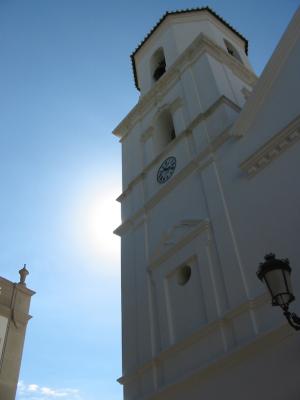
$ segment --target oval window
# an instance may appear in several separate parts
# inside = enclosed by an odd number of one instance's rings
[[[177,273],[177,281],[179,285],[184,285],[190,280],[191,274],[191,267],[187,265],[180,267]]]

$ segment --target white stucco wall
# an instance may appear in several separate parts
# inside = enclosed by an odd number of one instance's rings
[[[133,112],[117,131],[126,132],[122,138],[123,164],[122,224],[117,231],[122,237],[122,283],[123,383],[125,399],[191,399],[224,397],[249,399],[298,399],[299,387],[295,373],[300,366],[295,335],[279,311],[271,306],[266,290],[256,277],[256,271],[265,254],[274,251],[279,258],[289,257],[293,270],[292,276],[296,298],[300,295],[300,273],[296,268],[300,256],[298,242],[300,227],[300,191],[298,181],[300,142],[296,141],[300,126],[299,78],[300,57],[300,23],[296,27],[281,43],[279,55],[273,57],[241,113],[245,100],[243,88],[251,89],[249,70],[228,61],[228,56],[221,52],[217,56],[208,48],[186,66],[178,65],[179,79],[163,78],[157,84],[157,96],[148,94],[139,106],[138,119]],[[159,151],[154,145],[157,133],[156,118],[167,106],[172,112],[176,138]],[[176,157],[177,163],[174,175],[163,186],[156,181],[157,169],[168,156]],[[191,279],[184,285],[178,284],[178,273],[183,265],[191,266]],[[182,31],[189,37],[197,34],[193,19],[190,27]],[[217,28],[207,24],[206,33]],[[298,299],[292,306],[299,310],[300,304]],[[283,375],[278,365],[283,365],[285,370]],[[186,46],[181,38],[182,49]]]

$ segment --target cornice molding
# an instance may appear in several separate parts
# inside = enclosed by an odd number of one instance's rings
[[[18,283],[17,282],[16,287],[19,292],[21,292],[26,295],[31,297],[32,296],[35,294],[36,294],[36,292],[28,288],[23,284]]]
[[[295,119],[282,130],[271,138],[270,140],[261,147],[253,154],[240,164],[240,168],[250,177],[254,176],[267,166],[284,152],[298,142],[300,138],[300,116]]]
[[[0,277],[0,296],[1,294],[1,286],[4,287],[4,286],[9,287],[12,289],[15,287],[16,289],[17,290],[28,296],[31,296],[37,293],[27,287],[26,285],[19,283],[15,283],[8,280],[6,278]]]
[[[158,119],[163,112],[167,111],[174,112],[183,105],[182,97],[178,96],[170,103],[165,103],[157,105],[157,108],[155,113],[152,119],[152,125],[150,126],[155,126],[157,122]]]
[[[166,384],[156,390],[157,391],[140,398],[142,400],[153,400],[172,397],[172,392],[182,385],[186,384],[190,381],[195,379],[199,380],[210,379],[214,376],[217,371],[224,370],[235,364],[239,364],[247,359],[247,358],[252,357],[254,352],[258,352],[262,353],[264,350],[269,349],[291,336],[290,333],[290,327],[285,323],[273,329],[263,333],[254,338],[246,341],[243,345],[230,350],[223,355],[203,364],[200,367],[188,372],[183,376],[174,380],[171,384]],[[117,380],[118,382],[123,385],[130,381],[123,377],[122,377]],[[157,367],[157,361],[151,367]],[[142,375],[144,371],[141,371],[138,377]]]
[[[174,357],[175,354],[196,343],[208,336],[216,330],[227,326],[228,321],[232,320],[249,311],[254,311],[268,304],[270,300],[268,293],[263,294],[240,304],[222,314],[218,319],[211,321],[203,326],[193,334],[177,343],[162,351],[150,360],[129,373],[118,379],[119,384],[125,385],[140,378],[147,371],[160,365],[162,362]],[[231,360],[234,356],[240,363],[242,360],[241,353],[248,354],[248,348],[252,348],[258,346],[262,340],[267,337],[276,338],[279,331],[282,331],[284,337],[291,334],[286,321],[284,324],[269,331],[255,335],[245,343],[241,344],[237,344],[235,348],[225,351],[216,358],[199,367],[196,373],[198,375],[202,375],[208,372],[210,368],[217,366],[223,366],[224,360]],[[171,385],[180,384],[192,377],[195,373],[191,372]],[[159,392],[164,391],[167,387],[162,387]],[[156,395],[148,397],[154,399]]]
[[[228,127],[210,143],[195,157],[176,175],[172,179],[167,185],[163,187],[146,202],[145,206],[141,208],[119,226],[114,232],[117,235],[121,236],[136,225],[134,222],[141,214],[146,213],[148,209],[150,209],[175,186],[182,178],[196,169],[203,169],[214,160],[209,156],[231,138],[230,133],[230,127]],[[234,110],[238,112],[240,111],[240,107],[238,106],[225,96],[222,96],[203,113],[201,113],[196,117],[193,120],[185,130],[178,134],[174,140],[168,144],[162,152],[153,160],[130,182],[125,190],[120,194],[116,200],[121,203],[130,193],[133,187],[141,181],[152,168],[160,162],[173,147],[190,134],[193,129],[195,129],[200,122],[206,119],[216,110],[222,105],[226,104]]]
[[[230,127],[228,127],[211,143],[199,154],[188,162],[172,179],[167,185],[163,187],[150,198],[141,208],[114,230],[114,234],[121,236],[129,231],[129,229],[133,229],[136,225],[135,221],[139,219],[142,214],[146,214],[150,210],[188,175],[196,170],[201,171],[214,161],[213,153],[227,141],[231,139],[230,132]],[[122,201],[125,196],[123,193],[117,200]],[[191,132],[187,129],[184,134],[187,135]]]
[[[183,104],[183,102],[181,97],[177,97],[169,106],[171,112],[173,113],[177,111],[177,109],[181,108]]]
[[[226,96],[222,96],[217,100],[206,110],[202,113],[199,113],[182,132],[179,132],[175,139],[170,142],[153,160],[142,169],[142,171],[131,180],[123,192],[117,199],[120,203],[126,196],[130,191],[135,184],[148,173],[153,166],[161,161],[170,150],[188,134],[194,129],[196,128],[199,123],[205,120],[211,116],[219,107],[223,105],[227,105],[237,112],[241,111],[240,107],[228,98]],[[144,140],[152,134],[154,129],[152,125],[142,134],[142,140]],[[174,102],[177,107],[180,100],[180,98],[177,98]]]
[[[183,53],[178,58],[173,64],[165,73],[145,95],[141,97],[138,103],[120,123],[114,130],[112,133],[119,137],[121,141],[127,136],[132,128],[143,116],[150,109],[155,105],[160,103],[162,99],[173,84],[177,82],[184,70],[194,63],[199,57],[206,52],[229,67],[234,73],[251,86],[253,86],[257,79],[256,75],[215,43],[205,35],[202,32]]]

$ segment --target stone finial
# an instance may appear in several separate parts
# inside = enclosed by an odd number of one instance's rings
[[[26,264],[24,264],[23,268],[19,270],[20,278],[19,284],[21,284],[25,286],[26,286],[26,285],[25,281],[27,276],[29,273],[29,272],[26,268]]]

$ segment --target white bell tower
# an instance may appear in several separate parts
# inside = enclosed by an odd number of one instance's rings
[[[123,192],[119,198],[122,208],[122,223],[115,231],[122,239],[122,313],[123,375],[119,380],[124,386],[125,400],[144,399],[199,399],[202,375],[196,379],[197,373],[214,367],[215,361],[236,348],[255,332],[255,325],[250,311],[237,308],[249,301],[249,290],[222,186],[222,171],[231,160],[224,157],[228,145],[234,146],[230,131],[257,79],[248,61],[246,39],[209,8],[166,13],[134,52],[132,58],[135,83],[141,94],[139,101],[114,131],[122,145],[123,175]]]

